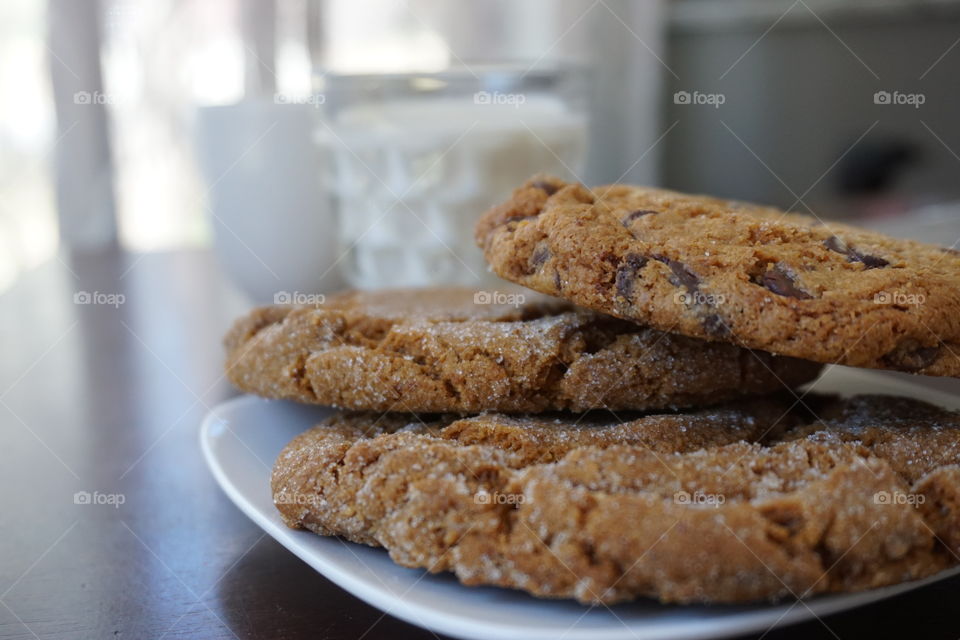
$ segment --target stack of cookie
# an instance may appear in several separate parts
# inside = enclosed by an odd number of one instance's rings
[[[275,503],[287,525],[383,548],[403,566],[454,572],[463,584],[509,586],[540,596],[607,604],[647,596],[667,602],[742,602],[870,588],[928,576],[956,563],[960,552],[960,415],[909,399],[873,396],[844,399],[796,391],[817,377],[824,362],[960,377],[960,254],[747,204],[620,185],[592,189],[541,175],[517,189],[510,201],[482,216],[476,238],[496,274],[526,288],[487,292],[453,289],[343,293],[316,307],[265,307],[239,320],[227,336],[227,375],[241,389],[264,396],[339,407],[345,411],[293,439],[276,460],[272,481]]]

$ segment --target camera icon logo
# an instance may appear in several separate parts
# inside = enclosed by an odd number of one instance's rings
[[[293,300],[290,292],[285,291],[281,291],[274,294],[274,304],[279,305],[287,304],[291,304]]]
[[[880,105],[886,105],[891,104],[892,98],[891,93],[885,90],[881,90],[874,93],[874,103]]]
[[[691,104],[691,94],[686,91],[679,91],[674,93],[673,99],[675,104],[684,105]]]
[[[92,103],[92,97],[89,91],[79,91],[74,93],[73,100],[74,103],[80,105],[87,105]]]
[[[74,304],[79,304],[84,305],[91,304],[92,300],[92,294],[86,291],[79,291],[74,294],[73,298]]]
[[[492,300],[492,293],[485,291],[479,291],[474,294],[474,304],[479,304],[486,305],[491,304]]]
[[[90,492],[86,491],[79,491],[75,493],[73,498],[74,504],[81,505],[88,505],[92,503],[92,496]]]

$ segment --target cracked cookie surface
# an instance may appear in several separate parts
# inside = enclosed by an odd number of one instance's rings
[[[228,378],[241,390],[259,395],[361,410],[431,412],[531,412],[548,410],[649,409],[703,405],[797,386],[816,378],[821,366],[813,363],[665,333],[582,309],[561,301],[531,294],[519,304],[475,303],[476,291],[465,289],[422,289],[348,293],[334,296],[318,307],[263,307],[238,320],[226,337]]]
[[[410,415],[343,413],[295,438],[278,456],[272,475],[273,499],[287,525],[385,548],[399,565],[454,572],[464,584],[517,588],[541,597],[574,598],[585,603],[613,603],[647,596],[667,602],[745,602],[880,587],[930,575],[957,563],[960,537],[960,416],[917,401],[885,397],[811,398],[812,415],[793,406],[792,398],[769,397],[686,414],[630,416],[623,422],[596,415],[429,417],[422,421]]]
[[[503,278],[544,293],[562,297],[582,306],[664,330],[820,362],[960,378],[960,251],[908,241],[761,206],[651,188],[617,185],[589,188],[540,175],[516,190],[509,201],[485,213],[476,226],[476,238],[493,270]]]

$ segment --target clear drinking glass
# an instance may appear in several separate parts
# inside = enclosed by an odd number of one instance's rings
[[[317,138],[327,160],[326,184],[335,201],[344,274],[352,286],[363,288],[449,284],[479,284],[491,278],[473,239],[473,225],[481,213],[510,194],[511,190],[535,173],[544,172],[572,179],[580,173],[586,156],[587,120],[583,70],[572,66],[531,69],[523,65],[467,66],[440,72],[380,75],[325,75],[318,78],[323,107]]]

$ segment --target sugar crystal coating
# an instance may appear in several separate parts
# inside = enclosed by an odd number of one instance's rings
[[[454,572],[464,584],[512,587],[543,597],[574,598],[585,603],[611,603],[647,596],[667,602],[742,602],[867,589],[928,576],[956,563],[960,542],[960,416],[917,401],[885,397],[813,397],[800,409],[790,395],[741,402],[689,413],[612,416],[608,414],[515,416],[487,414],[468,417],[343,413],[293,439],[276,460],[272,482],[275,503],[287,525],[385,548],[400,565]]]
[[[242,390],[260,395],[360,410],[434,412],[585,410],[596,408],[645,410],[703,405],[795,387],[814,379],[821,369],[817,364],[670,334],[574,307],[567,303],[529,293],[514,304],[488,304],[468,289],[426,289],[347,293],[333,297],[318,307],[263,307],[238,320],[227,336],[227,377]]]

